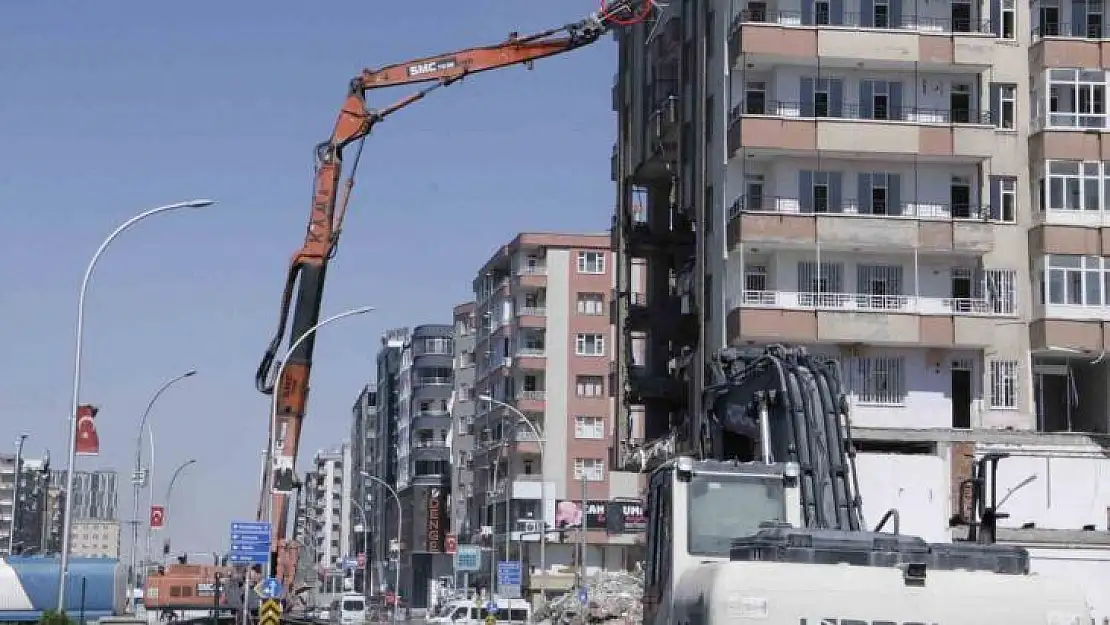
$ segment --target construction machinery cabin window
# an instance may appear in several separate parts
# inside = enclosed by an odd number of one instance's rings
[[[687,507],[688,547],[690,554],[696,556],[729,557],[732,539],[751,535],[757,532],[761,523],[786,520],[784,484],[780,478],[745,475],[694,474],[689,481],[689,503]]]

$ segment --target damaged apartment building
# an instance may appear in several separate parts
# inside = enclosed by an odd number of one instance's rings
[[[842,365],[862,454],[860,477],[871,510],[936,501],[911,530],[941,540],[957,504],[954,484],[967,477],[966,455],[1001,449],[1013,455],[1000,466],[1000,487],[1013,488],[1009,525],[1038,533],[1029,544],[1088,543],[1093,529],[1107,531],[1110,501],[1102,439],[1110,422],[1110,359],[1105,355],[1110,308],[1110,130],[1106,102],[1109,64],[1099,48],[1107,33],[1104,2],[977,0],[677,0],[659,5],[654,20],[618,31],[620,66],[612,97],[620,121],[611,165],[618,192],[613,223],[618,359],[613,374],[618,405],[617,446],[627,448],[674,433],[680,449],[696,451],[706,364],[721,346],[791,342],[837,357]],[[916,479],[911,486],[882,481],[887,474]]]

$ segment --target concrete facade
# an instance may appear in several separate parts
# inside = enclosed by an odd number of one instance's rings
[[[473,453],[474,449],[474,418],[477,406],[475,348],[475,307],[473,301],[454,306],[453,312],[454,326],[454,385],[452,410],[453,432],[451,439],[452,485],[451,531],[455,536],[469,541],[476,528],[480,527],[476,507],[469,505],[470,499],[474,497]]]
[[[335,449],[317,452],[313,458],[313,469],[308,486],[313,497],[311,504],[314,513],[310,516],[318,570],[331,571],[342,566],[344,558],[353,557],[351,538],[352,530],[351,515],[352,485],[354,481],[351,474],[353,463],[349,444],[343,444]]]
[[[72,522],[71,555],[78,557],[93,557],[120,558],[121,525],[119,521],[96,519],[77,519]]]
[[[609,309],[613,287],[613,259],[608,235],[522,233],[500,248],[478,271],[474,281],[476,336],[476,406],[473,461],[475,492],[472,502],[480,516],[479,539],[492,548],[497,559],[524,559],[532,590],[566,588],[578,563],[573,545],[563,543],[557,533],[549,533],[545,571],[540,566],[538,543],[543,528],[555,528],[557,502],[599,502],[639,496],[639,476],[617,470],[610,464],[613,421],[610,370],[615,355]],[[608,536],[599,531],[589,533],[585,566],[590,570],[626,568],[635,552],[635,536]],[[535,432],[503,403],[522,413],[535,427]]]

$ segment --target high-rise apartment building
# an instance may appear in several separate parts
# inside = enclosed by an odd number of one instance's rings
[[[473,428],[475,440],[472,461],[475,484],[474,504],[499,560],[522,558],[532,572],[528,585],[532,590],[560,590],[572,584],[576,550],[553,534],[546,550],[546,571],[540,567],[539,532],[567,522],[562,512],[586,500],[588,529],[588,544],[587,567],[621,568],[635,536],[609,536],[589,520],[591,512],[609,500],[639,497],[639,475],[614,470],[610,463],[613,410],[609,375],[615,352],[608,307],[613,286],[613,258],[608,235],[522,233],[498,250],[478,271],[474,281],[476,340],[475,346],[477,411]],[[532,424],[523,423],[517,410]]]
[[[372,507],[376,503],[371,496],[371,481],[363,477],[363,473],[376,475],[375,459],[380,452],[377,438],[378,420],[377,391],[376,384],[368,384],[361,391],[352,408],[352,422],[350,436],[351,472],[351,501],[350,522],[351,534],[349,538],[353,553],[362,555],[366,562],[374,562],[371,545],[372,520],[374,513]],[[356,588],[363,588],[361,568],[356,574]]]
[[[1104,3],[1006,0],[926,2],[874,0],[683,0],[660,5],[657,21],[619,31],[620,71],[613,98],[620,120],[612,169],[619,189],[614,231],[617,268],[620,411],[618,442],[636,438],[637,416],[649,440],[677,431],[681,450],[696,447],[703,419],[700,395],[708,362],[721,346],[790,342],[835,356],[842,364],[859,448],[865,510],[935,501],[905,530],[942,540],[951,534],[946,520],[957,511],[970,454],[1021,450],[1002,465],[1000,488],[1018,489],[1033,478],[1054,494],[1014,496],[1009,523],[1045,533],[1022,544],[1084,543],[1076,527],[1103,527],[1110,497],[1081,491],[1108,465],[1102,444],[1078,433],[1107,434],[1110,397],[1106,392],[1110,254],[1105,238],[1110,199],[1106,63]],[[1076,462],[1068,479],[1047,470],[1049,456],[1064,453]],[[1061,496],[1075,503],[1074,514],[1061,514]],[[884,475],[899,475],[898,488],[881,482]]]
[[[351,554],[351,504],[352,480],[351,469],[352,465],[351,448],[347,443],[335,449],[317,452],[313,459],[313,467],[307,487],[314,494],[313,513],[309,517],[315,548],[316,563],[321,571],[331,571],[343,566],[344,562]]]
[[[74,519],[72,527],[72,535],[71,548],[73,556],[90,557],[119,558],[120,554],[121,534],[121,525],[119,521],[113,520],[89,518]]]
[[[393,488],[397,487],[397,475],[398,423],[400,412],[400,376],[402,352],[410,334],[409,328],[398,328],[387,331],[381,338],[381,343],[376,358],[376,373],[377,377],[375,443],[376,454],[372,458],[372,468],[367,471]],[[394,583],[396,576],[397,556],[398,514],[397,505],[390,493],[377,482],[372,480],[365,484],[372,505],[368,513],[371,517],[371,537],[375,571],[379,573],[380,587],[395,592]]]
[[[0,456],[0,553],[7,555],[10,541],[14,553],[37,554],[57,552],[61,529],[62,501],[58,489],[50,484],[49,460],[22,458],[16,489],[16,455]],[[9,536],[14,524],[15,537]]]
[[[118,506],[117,473],[111,470],[96,470],[92,471],[74,471],[73,502],[72,513],[74,519],[118,520]],[[65,470],[54,469],[51,482],[62,486],[66,485]]]
[[[454,306],[453,312],[454,326],[454,401],[451,412],[454,430],[451,447],[452,476],[451,489],[452,500],[451,517],[451,532],[462,541],[469,543],[477,542],[473,534],[480,529],[476,507],[468,504],[474,495],[473,464],[472,456],[474,447],[473,425],[477,407],[475,347],[475,307],[473,301]]]

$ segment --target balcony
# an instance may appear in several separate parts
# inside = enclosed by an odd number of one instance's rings
[[[1039,21],[1039,3],[1035,3],[1032,13],[1035,22],[1031,35],[1032,45],[1029,56],[1031,69],[1083,67],[1088,68],[1110,68],[1110,27],[1104,24],[1073,23],[1071,14],[1073,10],[1073,3],[1063,3],[1054,9],[1059,12],[1059,20]]]
[[[924,252],[982,255],[994,250],[994,235],[990,209],[969,204],[952,205],[928,202],[897,202],[897,207],[887,206],[890,212],[877,213],[872,209],[861,208],[860,203],[854,199],[830,200],[826,212],[815,212],[812,207],[805,209],[797,197],[760,196],[756,198],[741,197],[729,208],[728,241],[730,249],[737,249],[742,243],[774,246],[821,245],[836,249],[874,248],[879,249],[917,249]]]
[[[517,309],[517,322],[519,327],[526,328],[542,329],[546,327],[547,310],[545,306],[531,306],[522,306]]]
[[[514,273],[514,278],[517,287],[532,288],[541,288],[546,286],[547,268],[546,264],[538,264],[518,267]]]
[[[647,143],[648,147],[645,165],[648,175],[666,171],[667,167],[676,162],[679,156],[679,144],[678,139],[681,117],[679,112],[677,96],[667,94],[661,98],[658,105],[650,115],[647,121]]]
[[[763,152],[774,154],[821,151],[832,158],[837,156],[861,158],[891,157],[907,161],[918,159],[968,160],[977,161],[990,157],[995,147],[995,135],[989,111],[970,109],[941,109],[895,106],[877,114],[871,106],[854,103],[832,105],[823,110],[815,109],[812,104],[795,101],[768,101],[765,106],[737,106],[730,113],[728,148],[731,158],[745,154],[750,156]]]
[[[846,66],[862,61],[883,61],[889,63],[917,64],[921,68],[949,68],[955,66],[967,68],[987,68],[993,64],[994,53],[992,25],[989,20],[928,14],[917,15],[906,13],[891,16],[877,27],[874,15],[838,12],[817,17],[810,12],[758,10],[741,11],[730,26],[730,63],[735,68],[754,61],[811,63],[813,58],[820,57],[823,63]],[[939,3],[938,8],[950,7],[949,3]],[[917,5],[927,9],[929,5]]]

